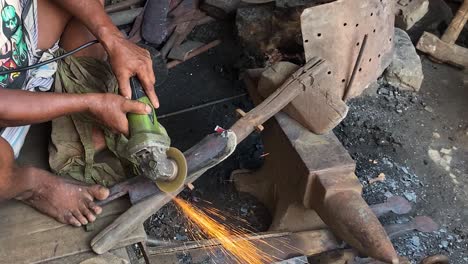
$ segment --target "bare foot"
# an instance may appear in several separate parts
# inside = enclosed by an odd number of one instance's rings
[[[22,169],[24,177],[30,177],[31,181],[34,182],[31,189],[17,198],[33,207],[39,211],[52,217],[61,223],[70,224],[76,226],[80,226],[95,221],[97,215],[102,212],[102,208],[96,205],[93,201],[94,199],[103,200],[110,194],[107,188],[97,185],[88,186],[55,176],[46,171],[34,168]]]

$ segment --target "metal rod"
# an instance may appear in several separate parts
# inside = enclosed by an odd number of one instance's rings
[[[347,99],[352,86],[358,69],[361,63],[363,53],[366,46],[367,42],[368,35],[366,34],[363,39],[361,47],[353,69],[352,74],[347,86],[346,85],[345,92],[343,97],[343,101]]]
[[[143,12],[144,8],[140,6],[140,8],[131,9],[123,11],[121,11],[109,14],[109,16],[114,24],[114,25],[119,26],[128,24],[132,23],[139,14]]]
[[[115,4],[109,5],[105,7],[105,11],[108,13],[116,12],[124,10],[132,6],[133,5],[140,4],[144,1],[142,0],[127,0]]]
[[[210,49],[215,47],[219,45],[223,41],[219,40],[216,40],[209,43],[190,52],[186,55],[186,59],[184,60],[186,61],[207,51]],[[167,68],[170,69],[185,61],[173,60],[167,63]]]
[[[191,107],[177,111],[163,115],[158,116],[158,119],[162,119],[170,117],[188,112],[192,111],[211,106],[217,104],[233,100],[247,95],[247,93],[243,93],[238,95],[213,101],[203,104],[197,106]]]

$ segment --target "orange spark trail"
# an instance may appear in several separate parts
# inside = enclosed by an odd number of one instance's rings
[[[237,263],[256,264],[271,263],[275,260],[260,249],[253,243],[245,238],[249,235],[241,230],[231,229],[218,222],[206,213],[209,213],[221,218],[223,218],[217,210],[210,209],[205,212],[201,209],[196,207],[181,199],[177,198],[173,198],[174,202],[178,205],[191,222],[198,226],[203,233],[210,238],[217,239],[223,247],[225,249],[232,255]]]

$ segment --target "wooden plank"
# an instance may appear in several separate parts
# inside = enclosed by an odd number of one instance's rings
[[[90,264],[90,263],[95,264],[127,264],[132,262],[125,248],[120,248],[111,251],[105,255],[98,255],[92,252],[87,252],[74,255],[44,262],[42,264]],[[98,258],[98,260],[95,259]]]
[[[25,204],[15,201],[9,201],[0,207],[0,253],[0,263],[40,263],[53,260],[82,254],[91,252],[90,243],[91,239],[100,231],[104,228],[129,207],[129,202],[123,199],[114,202],[104,207],[102,215],[98,218],[94,224],[94,231],[90,232],[86,232],[83,228],[78,228],[62,224],[36,211]],[[145,240],[146,236],[142,226],[141,226],[127,237],[121,240],[114,248],[118,248]]]
[[[58,222],[33,209],[27,205],[16,201],[11,201],[0,205],[0,239],[7,237],[15,237],[53,230],[66,226],[66,225]],[[110,216],[115,215],[124,211],[129,207],[129,203],[123,200],[118,202],[109,204],[105,208],[99,218],[104,218]]]
[[[288,232],[276,232],[253,235],[247,239],[250,241],[263,252],[264,252],[277,261],[285,260],[299,256],[310,256],[319,254],[328,251],[340,248],[340,243],[329,230],[315,230],[309,231],[292,233]],[[180,246],[174,247],[148,248],[150,263],[167,264],[179,264],[181,258],[190,258],[193,263],[207,262],[226,263],[231,263],[233,259],[223,248],[219,241],[215,240],[210,240],[198,241],[186,243]]]

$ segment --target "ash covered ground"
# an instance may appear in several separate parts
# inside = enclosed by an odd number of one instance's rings
[[[468,109],[468,85],[466,81],[467,74],[448,66],[434,64],[423,57],[423,67],[425,78],[422,88],[418,93],[403,91],[387,85],[382,81],[365,95],[349,102],[350,110],[348,116],[334,131],[357,163],[357,174],[364,188],[364,197],[369,204],[382,202],[388,197],[395,195],[403,196],[412,203],[413,209],[410,214],[403,216],[394,216],[381,219],[383,224],[404,223],[419,215],[429,215],[440,227],[439,231],[432,233],[413,232],[393,241],[398,253],[409,258],[415,262],[426,256],[436,254],[445,254],[449,256],[452,263],[468,263],[468,208],[468,186],[468,122],[466,113]],[[386,176],[384,181],[369,184],[369,180],[382,173]]]

